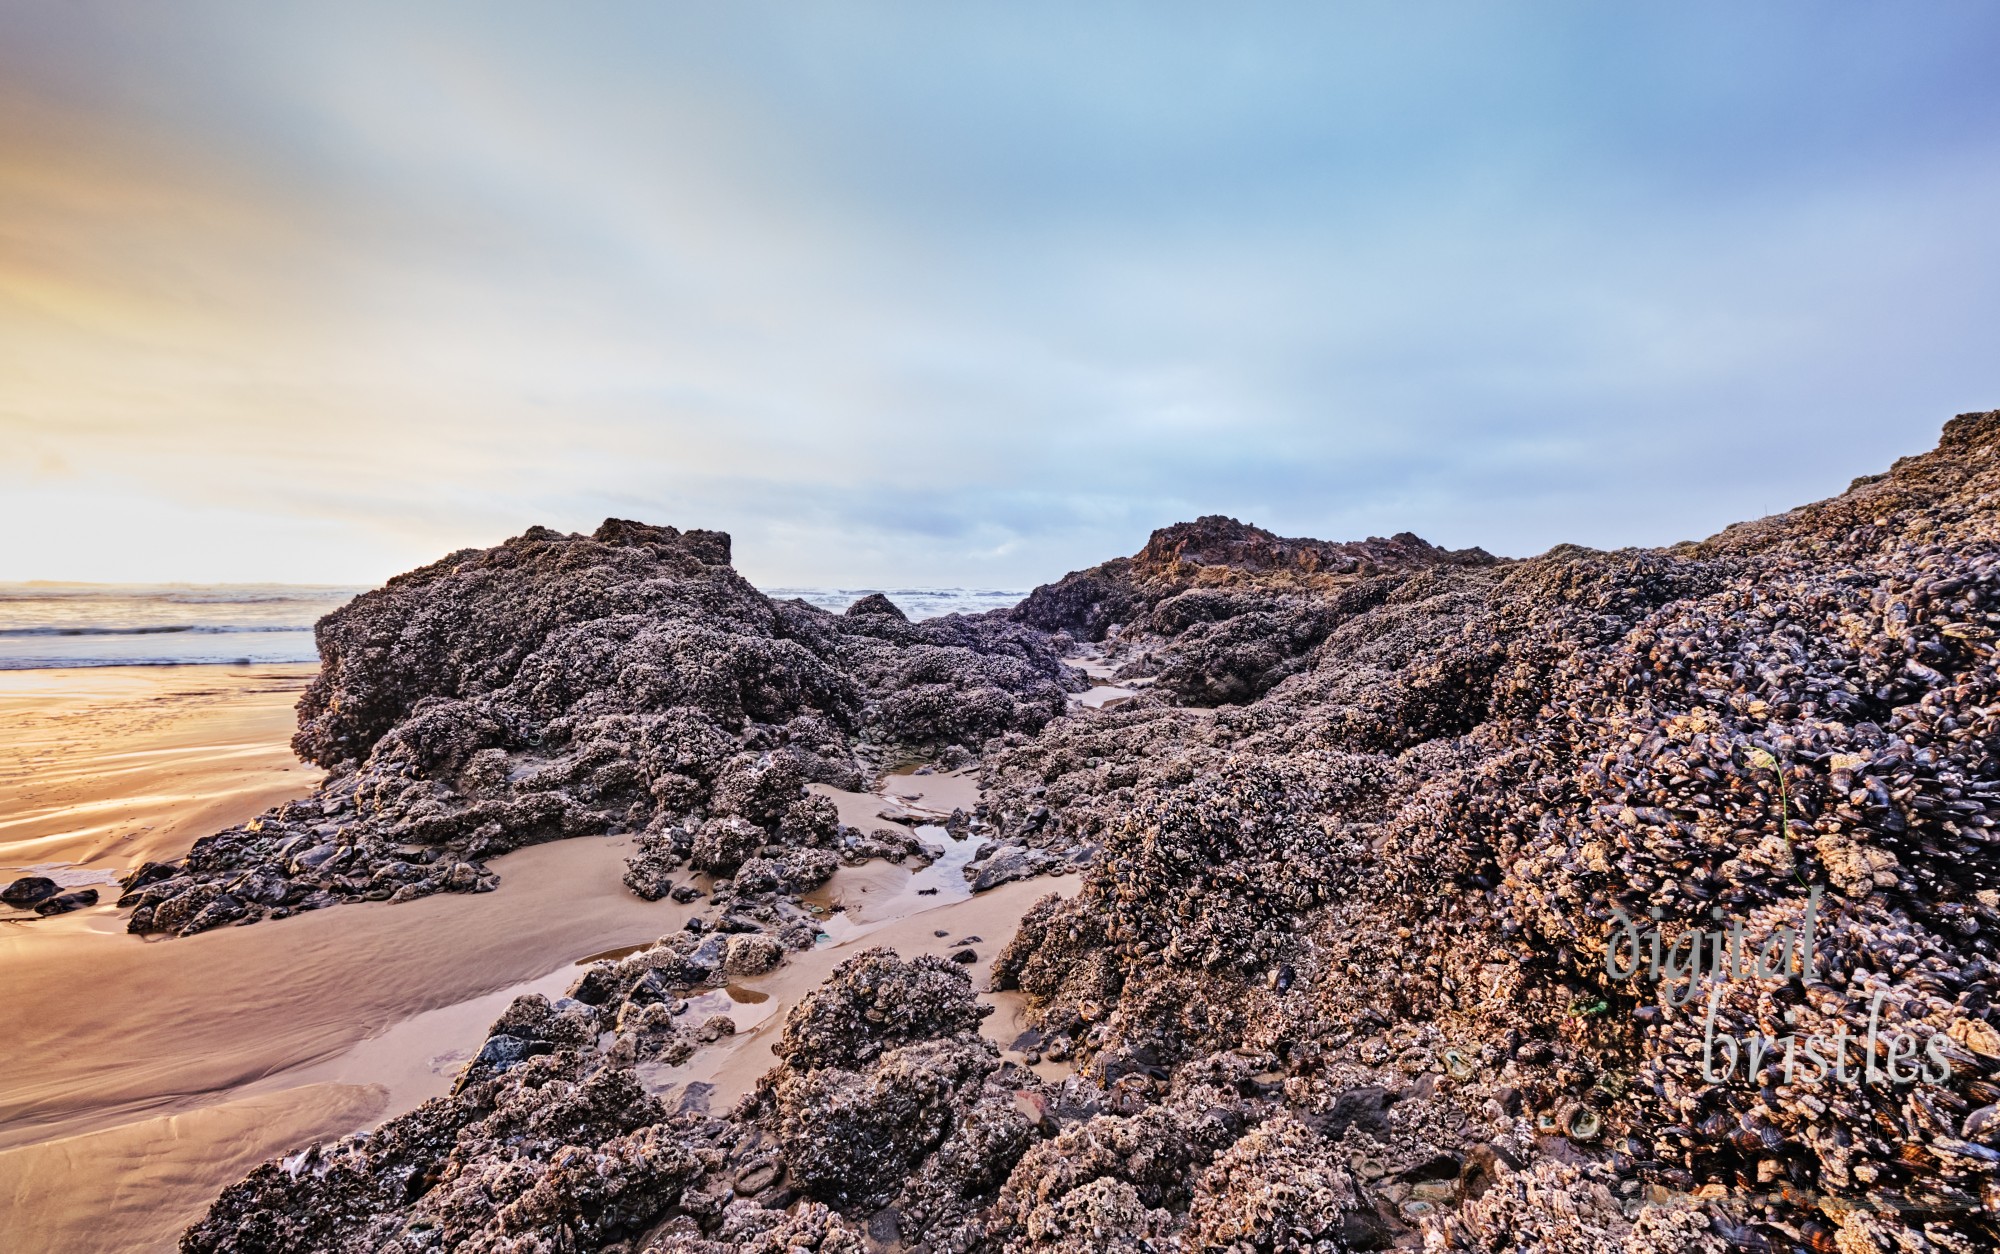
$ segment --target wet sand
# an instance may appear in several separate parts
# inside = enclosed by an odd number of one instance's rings
[[[659,939],[706,904],[643,903],[620,884],[630,837],[584,837],[522,850],[491,862],[502,883],[496,892],[345,906],[181,939],[131,937],[110,904],[49,919],[0,921],[0,961],[12,1051],[0,1085],[0,1250],[27,1252],[168,1250],[218,1191],[264,1160],[373,1125],[443,1092],[505,1005],[523,991],[559,996],[591,956]],[[0,711],[8,720],[0,767],[0,855],[12,876],[33,867],[71,882],[102,881],[142,858],[178,856],[192,840],[307,792],[319,777],[290,758],[291,709],[310,667],[180,667],[0,673]],[[769,1050],[788,1009],[844,959],[875,945],[942,955],[974,935],[978,980],[1031,904],[1050,891],[1075,892],[1075,877],[1009,884],[973,899],[961,872],[978,842],[954,842],[930,822],[978,801],[971,774],[892,775],[879,793],[838,796],[845,820],[883,827],[882,808],[905,814],[923,838],[950,851],[934,865],[844,867],[824,892],[837,905],[826,941],[767,976],[705,997],[704,1011],[731,1014],[743,1030],[651,1082],[670,1089],[696,1079],[716,1086],[717,1107],[746,1091],[773,1061]],[[1018,1004],[1003,998],[985,1030],[1004,1045],[1020,1031]]]
[[[1083,693],[1073,695],[1072,700],[1075,705],[1087,708],[1109,708],[1138,695],[1141,689],[1114,684],[1098,684]]]
[[[144,860],[178,856],[195,840],[312,790],[322,772],[298,761],[289,750],[296,700],[317,668],[311,665],[106,667],[59,670],[0,671],[0,875],[10,879],[50,864],[84,868],[73,881],[98,883]]]
[[[0,1089],[0,1243],[12,1251],[165,1248],[216,1192],[250,1165],[317,1140],[353,1132],[441,1093],[502,1008],[520,991],[562,992],[573,960],[612,946],[651,940],[682,925],[693,907],[640,901],[619,885],[627,839],[581,838],[526,849],[493,861],[502,886],[490,894],[442,895],[400,905],[358,904],[188,938],[144,941],[121,932],[122,917],[108,906],[16,928],[0,942],[0,969],[7,972],[16,1050]],[[106,1212],[107,1185],[132,1201],[128,1211]]]
[[[839,910],[822,918],[822,928],[838,943],[845,943],[884,923],[965,900],[972,894],[963,870],[987,841],[981,837],[952,835],[942,824],[954,809],[972,810],[979,800],[976,771],[929,774],[891,773],[874,793],[850,793],[821,784],[808,785],[809,790],[834,801],[842,822],[865,831],[903,828],[940,854],[927,864],[913,858],[902,865],[881,860],[840,868],[828,884],[804,896],[809,905]]]
[[[914,823],[941,823],[957,808],[970,813],[980,800],[976,768],[962,771],[917,774],[910,770],[890,773],[874,793],[853,793],[822,784],[808,784],[808,790],[834,801],[842,822],[865,831],[894,826],[897,822]]]
[[[359,1129],[448,1089],[452,1073],[519,987],[544,978],[559,994],[573,959],[677,930],[694,908],[639,900],[619,884],[628,838],[583,838],[524,850],[493,861],[502,886],[493,894],[445,895],[399,905],[357,904],[181,939],[131,937],[110,903],[56,918],[0,923],[9,1065],[0,1076],[0,1247],[12,1252],[169,1249],[215,1193],[261,1160]],[[176,856],[194,839],[308,791],[319,776],[290,757],[291,705],[311,668],[182,667],[4,673],[0,692],[7,730],[0,763],[0,829],[11,874],[42,866],[73,882],[106,878],[142,857]]]
[[[1070,708],[1108,708],[1135,697],[1150,684],[1151,680],[1135,680],[1128,686],[1117,682],[1114,673],[1119,664],[1106,659],[1100,649],[1092,649],[1076,657],[1065,659],[1072,665],[1084,671],[1094,683],[1085,693],[1069,695]]]
[[[861,929],[834,944],[790,956],[785,964],[766,976],[742,980],[736,988],[765,997],[764,1001],[732,1003],[719,993],[696,1005],[698,1012],[729,1014],[739,1032],[701,1051],[681,1066],[641,1071],[650,1088],[665,1095],[694,1082],[711,1085],[709,1109],[722,1112],[748,1092],[776,1060],[772,1052],[788,1010],[806,993],[824,981],[838,964],[873,947],[890,947],[906,959],[923,954],[948,956],[966,936],[981,938],[970,946],[980,958],[970,969],[982,999],[997,1007],[982,1025],[982,1034],[1002,1046],[1003,1056],[1024,1061],[1007,1048],[1023,1029],[1022,1004],[1017,995],[988,993],[991,960],[1013,936],[1023,915],[1035,902],[1052,893],[1070,896],[1081,888],[1077,876],[1011,882],[976,896]],[[1054,1078],[1067,1073],[1068,1068],[1046,1064],[1036,1069]]]
[[[989,993],[991,961],[1014,935],[1025,912],[1047,894],[1072,895],[1082,886],[1075,875],[1012,882],[974,896],[962,871],[985,840],[975,837],[955,839],[940,825],[914,820],[947,817],[953,809],[971,810],[980,800],[976,769],[961,772],[893,773],[872,793],[851,793],[815,783],[808,788],[834,801],[844,823],[864,829],[892,826],[879,812],[904,813],[918,837],[946,854],[928,865],[875,862],[840,868],[829,883],[804,898],[810,904],[838,910],[822,919],[824,941],[812,951],[790,955],[784,965],[765,976],[741,980],[733,989],[708,995],[693,1006],[697,1014],[728,1014],[739,1030],[679,1066],[641,1069],[649,1088],[669,1096],[693,1083],[710,1085],[709,1108],[723,1111],[742,1097],[776,1061],[772,1050],[788,1011],[840,963],[868,949],[887,946],[906,958],[971,948],[979,960],[969,967],[982,1000],[997,1005],[981,1030],[1017,1062],[1022,1058],[1006,1048],[1025,1028],[1018,996]]]

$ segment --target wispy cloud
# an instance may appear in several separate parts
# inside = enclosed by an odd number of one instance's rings
[[[1031,582],[1136,546],[1150,527],[1212,510],[1332,538],[1397,530],[1519,554],[1562,541],[1665,543],[1820,495],[1927,443],[1952,411],[2000,404],[1990,333],[2000,322],[2000,243],[1985,222],[2000,186],[2000,91],[1982,61],[2000,27],[1990,8],[1474,6],[824,6],[212,5],[10,7],[0,26],[0,524],[37,542],[0,549],[0,577],[367,579],[538,523],[582,529],[609,512],[735,531],[740,565],[766,582]]]

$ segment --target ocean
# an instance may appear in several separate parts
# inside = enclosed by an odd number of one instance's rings
[[[36,582],[0,584],[0,671],[68,667],[185,664],[252,664],[318,661],[312,630],[316,620],[367,588],[277,584],[190,584],[124,585]],[[1019,602],[1026,592],[954,588],[901,589],[790,587],[764,590],[775,599],[797,598],[837,613],[870,592],[882,591],[912,619],[1005,608]]]
[[[1027,596],[1026,590],[988,590],[956,588],[841,588],[790,587],[761,589],[774,600],[798,599],[838,614],[864,596],[878,592],[886,596],[912,620],[940,617],[952,613],[976,614],[1014,606]]]

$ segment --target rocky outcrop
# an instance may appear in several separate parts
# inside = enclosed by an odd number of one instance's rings
[[[1023,622],[1090,642],[1115,637],[1126,662],[1120,677],[1156,678],[1162,691],[1187,704],[1247,703],[1305,667],[1309,655],[1338,625],[1381,604],[1406,579],[1437,568],[1478,568],[1496,564],[1483,550],[1444,551],[1408,533],[1350,543],[1284,538],[1224,516],[1209,516],[1155,531],[1140,553],[1077,572],[1035,590],[1011,613]]]
[[[988,757],[989,805],[1004,831],[1103,846],[1081,898],[1032,913],[998,970],[1045,1002],[1041,1030],[1095,1074],[1181,1065],[1252,1043],[1283,1059],[1288,1107],[1336,1108],[1362,1066],[1392,1090],[1428,1083],[1472,1097],[1460,1130],[1427,1141],[1463,1168],[1481,1140],[1530,1150],[1553,1138],[1580,1176],[1548,1166],[1526,1196],[1570,1186],[1593,1201],[1542,1229],[1550,1248],[1767,1248],[1973,1249],[1995,1239],[1976,1200],[2000,1178],[2000,1153],[1980,1112],[2000,1091],[2000,1034],[1989,1027],[2000,898],[1988,872],[2000,787],[1987,736],[1994,683],[1992,574],[2000,554],[2000,413],[1957,418],[1939,448],[1833,500],[1666,551],[1558,550],[1529,562],[1437,566],[1395,578],[1372,607],[1342,614],[1298,670],[1248,707],[1195,714],[1150,697],[1102,715],[1073,715]],[[1805,935],[1810,902],[1820,902],[1811,978],[1700,982],[1691,995],[1606,975],[1605,949],[1628,919],[1690,949],[1696,932]],[[1501,1229],[1522,1212],[1495,1200],[1448,1217],[1448,1197],[1400,1212],[1443,1248],[1510,1248]],[[1886,1025],[1945,1072],[1935,1083],[1867,1079],[1860,1052]],[[1783,1081],[1789,1037],[1844,1042],[1856,1083]],[[1705,1040],[1765,1041],[1758,1078],[1711,1083],[1701,1072]],[[1646,1209],[1646,1199],[1702,1192],[1709,1201],[1695,1232]],[[1914,1218],[1859,1215],[1839,1199],[1890,1196]],[[1780,1216],[1747,1198],[1801,1198]]]
[[[692,933],[593,970],[563,1001],[516,1003],[449,1100],[236,1185],[190,1235],[188,1248],[1076,1251],[1534,1250],[1709,1254],[1725,1249],[1966,1254],[2000,1244],[1988,1199],[2000,1191],[2000,1026],[1995,1026],[2000,711],[2000,412],[1956,418],[1938,447],[1825,502],[1666,550],[1563,549],[1511,563],[1386,541],[1370,556],[1209,520],[1163,533],[1145,551],[1037,591],[1011,625],[1099,636],[1112,658],[1158,679],[1116,710],[1077,709],[984,742],[979,822],[1002,866],[1090,856],[1081,894],[1038,903],[993,961],[993,980],[1031,1005],[1020,1058],[1070,1072],[1049,1081],[985,1042],[964,966],[873,951],[849,961],[787,1016],[773,1069],[738,1109],[714,1117],[633,1091],[627,1069],[717,1040],[728,1021],[689,1023],[688,994],[726,979],[735,941]],[[720,817],[804,831],[825,817],[791,813],[785,769],[745,764],[701,781]],[[1657,933],[1668,978],[1619,977],[1606,945],[1640,955]],[[1798,943],[1763,979],[1723,961],[1778,935]],[[888,648],[917,626],[868,610],[842,617]],[[1764,1043],[1722,1075],[1704,1074],[1720,1036]],[[1827,1074],[1786,1074],[1790,1037],[1817,1041]],[[843,672],[865,693],[895,671],[884,657]],[[776,884],[783,858],[760,852],[736,865]]]
[[[994,615],[910,622],[878,595],[843,616],[762,596],[730,566],[727,535],[609,520],[590,537],[535,529],[492,549],[462,551],[358,598],[318,624],[322,669],[300,703],[296,751],[331,772],[317,793],[197,843],[183,863],[137,870],[122,894],[134,930],[185,933],[359,899],[400,901],[441,891],[482,891],[495,885],[485,860],[525,844],[585,834],[636,832],[641,844],[629,882],[644,897],[665,896],[679,867],[725,877],[758,857],[838,848],[842,835],[830,807],[804,797],[810,780],[856,788],[878,757],[914,752],[976,754],[993,735],[1038,730],[1083,682],[1043,633]]]

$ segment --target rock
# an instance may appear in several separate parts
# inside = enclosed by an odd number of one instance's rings
[[[637,832],[627,883],[647,900],[672,894],[677,869],[728,875],[764,853],[781,866],[768,891],[800,891],[826,868],[822,857],[839,843],[837,811],[828,799],[805,793],[808,781],[860,788],[862,753],[959,750],[1001,733],[1033,731],[1062,713],[1072,675],[1045,634],[1004,617],[952,615],[912,624],[879,596],[844,616],[763,596],[730,566],[728,536],[610,519],[588,536],[535,528],[495,548],[456,553],[353,600],[316,626],[324,664],[301,702],[295,750],[330,773],[313,795],[201,840],[181,863],[144,866],[122,886],[141,930],[176,931],[233,921],[226,908],[202,914],[205,898],[176,908],[135,895],[162,881],[231,895],[252,913],[362,900],[405,902],[436,892],[486,892],[497,884],[485,860],[529,843],[612,832]]]
[[[245,901],[270,906],[283,905],[293,890],[292,882],[281,876],[265,872],[254,872],[243,877],[229,887],[229,892],[234,896]]]
[[[954,951],[949,955],[950,961],[962,965],[972,965],[978,961],[977,953],[973,950],[968,948]]]
[[[1390,570],[1413,571],[1433,566],[1475,566],[1492,564],[1496,560],[1479,549],[1447,552],[1406,533],[1393,538],[1344,543],[1283,538],[1218,514],[1156,530],[1138,556],[1117,559],[1036,589],[1010,613],[1045,630],[1072,632],[1083,640],[1103,641],[1114,624],[1125,624],[1125,636],[1146,632],[1150,615],[1167,602],[1188,598],[1164,615],[1169,631],[1241,612],[1226,592],[1201,582],[1211,568],[1254,576],[1319,577]]]
[[[148,860],[119,880],[122,893],[133,893],[150,885],[173,877],[179,872],[175,864]]]
[[[1238,1140],[1202,1174],[1189,1209],[1187,1227],[1194,1248],[1222,1248],[1237,1240],[1257,1249],[1316,1249],[1322,1241],[1347,1249],[1381,1248],[1393,1234],[1335,1151],[1290,1114],[1279,1114]]]
[[[243,920],[248,913],[248,908],[236,897],[226,893],[217,895],[201,907],[179,930],[179,935],[190,935],[209,928]]]
[[[677,894],[684,890],[675,886],[668,866],[641,861],[636,855],[621,881],[643,900],[654,902],[674,894],[676,900],[682,900]],[[688,901],[699,895],[698,890],[685,890],[691,892]]]
[[[1938,447],[1832,498],[1671,548],[1604,553],[1565,545],[1519,562],[1443,551],[1407,535],[1342,544],[1285,538],[1217,516],[1161,530],[1143,551],[1039,588],[1017,610],[944,625],[759,601],[716,565],[716,541],[619,523],[590,538],[539,533],[408,576],[323,633],[338,664],[301,731],[338,768],[307,812],[208,839],[134,908],[185,920],[246,872],[325,842],[355,850],[306,896],[369,890],[423,829],[445,864],[623,823],[664,871],[687,866],[703,823],[737,819],[760,832],[710,914],[760,931],[681,933],[601,969],[603,1000],[520,998],[492,1029],[544,1051],[466,1070],[454,1095],[231,1186],[186,1237],[186,1250],[586,1250],[853,1254],[871,1247],[1034,1254],[1382,1249],[1720,1254],[1725,1248],[1956,1252],[1998,1248],[1996,1139],[2000,782],[1993,713],[2000,702],[2000,412],[1954,418]],[[981,1038],[969,964],[876,949],[849,959],[783,1017],[771,1070],[727,1110],[694,1085],[670,1108],[646,1092],[637,1069],[683,1065],[735,1025],[672,995],[714,985],[743,939],[813,927],[781,893],[784,858],[806,849],[882,855],[794,788],[902,760],[925,738],[978,751],[983,799],[959,827],[988,842],[969,874],[1064,867],[1077,891],[1037,901],[991,963],[995,987],[1020,992],[1035,1028],[1015,1043],[1054,1083]],[[1813,903],[1811,971],[1722,982],[1713,1011],[1604,964],[1619,927],[1804,929]],[[1908,1085],[1700,1078],[1703,1033],[1866,1035],[1872,1020],[1945,1072]],[[1081,676],[1049,664],[1082,641],[1141,694],[1114,709],[1042,710]]]
[[[62,890],[54,880],[39,876],[24,876],[13,881],[4,890],[0,890],[0,902],[19,908],[29,908],[54,897]]]
[[[871,593],[854,602],[844,613],[849,617],[864,615],[884,615],[900,621],[907,621],[905,614],[885,596],[879,593]]]
[[[713,1015],[703,1021],[696,1031],[697,1039],[704,1044],[712,1043],[725,1037],[735,1035],[736,1027],[733,1019],[726,1015]]]
[[[347,851],[339,845],[328,843],[315,846],[297,854],[291,859],[289,868],[294,875],[313,871],[317,871],[343,857]]]
[[[156,930],[178,934],[201,913],[211,902],[221,895],[219,890],[209,885],[196,883],[153,907],[152,926]]]
[[[99,899],[98,891],[93,887],[65,893],[38,902],[32,907],[37,914],[45,916],[60,914],[95,905]]]
[[[475,1059],[475,1065],[504,1071],[534,1056],[550,1052],[551,1047],[547,1042],[503,1034],[496,1034],[487,1039]]]
[[[829,981],[802,998],[789,1015],[773,1052],[795,1070],[829,1067],[853,1069],[865,1066],[894,1045],[974,1031],[979,1021],[990,1009],[975,1002],[969,975],[940,959],[924,955],[906,962],[888,949],[871,949],[838,965]]]
[[[610,1001],[616,994],[618,981],[606,967],[594,966],[572,988],[569,996],[586,1005],[601,1006]]]
[[[762,829],[742,818],[726,817],[709,820],[703,824],[694,841],[691,861],[696,870],[720,876],[731,875],[766,842],[766,836]]]
[[[760,857],[748,859],[738,868],[734,882],[736,891],[745,894],[778,893],[792,895],[808,892],[829,880],[839,865],[839,857],[828,849],[801,849],[790,851],[776,859]]]
[[[1061,859],[1047,851],[1018,845],[1004,845],[966,868],[966,877],[975,893],[983,892],[1007,882],[1033,877],[1055,865]]]
[[[723,969],[732,976],[750,977],[764,974],[776,968],[783,960],[784,947],[777,939],[763,934],[754,933],[735,936],[730,939]]]

